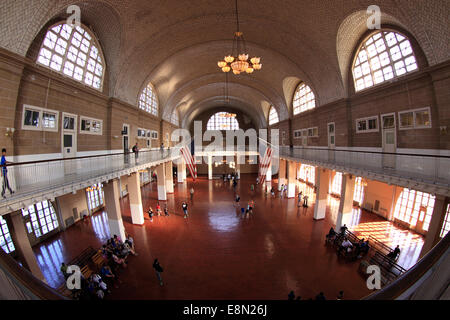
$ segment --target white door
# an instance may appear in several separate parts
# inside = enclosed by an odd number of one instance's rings
[[[72,158],[76,157],[77,149],[77,116],[72,114],[64,113],[62,115],[63,119],[62,124],[62,148],[63,158]]]
[[[62,138],[62,154],[64,159],[75,158],[77,153],[77,115],[67,113],[63,113],[62,116],[61,128]],[[77,160],[65,160],[64,163],[64,174],[71,174],[75,172],[78,166]]]
[[[124,161],[125,163],[129,163],[129,148],[130,150],[129,143],[129,125],[127,124],[123,124],[122,137],[122,142],[124,157]]]
[[[396,138],[396,129],[395,114],[393,113],[391,114],[381,115],[382,129],[382,147],[383,155],[382,164],[384,168],[395,168],[395,164],[396,160],[395,156],[397,143]]]
[[[335,150],[334,152],[335,146],[335,124],[333,121],[332,123],[328,123],[327,127],[328,137],[328,149],[329,149],[328,153],[328,157],[330,161],[335,161]]]

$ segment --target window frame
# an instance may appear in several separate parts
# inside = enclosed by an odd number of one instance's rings
[[[151,131],[151,139],[153,140],[157,140],[159,139],[159,135],[157,131],[153,130],[149,130]]]
[[[316,96],[314,92],[310,86],[304,82],[302,81],[297,87],[294,93],[292,103],[292,108],[293,116],[296,116],[307,111],[309,111],[315,109],[317,105],[316,102]],[[304,85],[306,92],[303,96],[299,96],[297,100],[296,98],[297,95]],[[313,97],[313,99],[309,100],[307,99],[307,95],[311,93]],[[311,101],[314,105],[311,107],[307,107],[307,106]],[[305,102],[301,103],[302,98],[305,98]],[[304,105],[307,109],[301,110]],[[298,100],[298,105],[295,104]]]
[[[150,82],[148,82],[142,89],[138,97],[138,109],[149,114],[154,116],[158,118],[160,110],[159,98],[157,94],[155,86]],[[149,89],[147,88],[150,88],[152,95],[150,96],[151,100],[152,101],[149,105],[146,100],[142,100],[142,97],[145,93],[146,97],[147,95],[144,91]],[[145,108],[141,107],[141,103],[143,103],[145,107]],[[156,106],[154,109],[153,102],[155,102]]]
[[[43,131],[54,132],[58,132],[59,130],[59,111],[50,109],[46,109],[39,107],[26,104],[23,105],[22,114],[22,130]],[[26,110],[37,112],[39,113],[39,118],[38,116],[39,121],[38,126],[34,126],[26,125],[25,122],[25,118]],[[55,127],[53,128],[44,128],[43,125],[43,114],[45,113],[51,113],[55,114]]]
[[[391,82],[406,75],[419,71],[419,63],[412,43],[412,39],[401,31],[390,28],[383,28],[383,29],[372,32],[359,42],[353,58],[350,71],[353,79],[354,92],[357,93]],[[364,51],[369,52],[366,48],[366,43],[373,37],[382,32],[382,37],[385,50],[377,53],[372,57],[367,56],[367,60],[363,61],[360,65],[356,66],[361,50],[365,47]],[[416,68],[410,71],[407,71],[407,67],[404,63],[405,73],[397,75],[395,64],[400,62],[404,62],[411,57],[414,57]],[[371,58],[376,57],[381,58],[382,53],[387,53],[389,62],[383,66],[379,58],[380,68],[375,70],[372,67],[372,63]],[[399,35],[405,39],[400,42],[396,39],[397,43],[391,47],[389,46],[384,33],[393,33]],[[367,75],[361,74],[361,77],[357,78],[356,79],[355,72],[356,67],[362,66],[366,62],[368,63],[370,71]],[[406,42],[405,40],[409,42],[412,52],[412,53],[406,56],[403,56],[402,49],[399,44]],[[399,46],[401,56],[398,60],[394,61],[391,51],[395,46]],[[383,81],[376,83],[376,79],[375,72],[382,71]],[[389,67],[391,68],[392,78],[386,79],[384,70]],[[369,75],[371,76],[372,85],[366,86],[364,78]],[[362,79],[364,83],[364,88],[358,89],[357,81]],[[374,44],[382,38],[378,38],[372,43]]]
[[[79,127],[79,132],[80,134],[99,135],[103,135],[103,120],[89,117],[85,116],[80,116]],[[93,128],[91,124],[89,131],[83,130],[82,131],[82,126],[83,120],[86,121],[86,120],[95,121],[100,123],[100,132],[97,132],[93,131]]]
[[[273,106],[271,106],[269,110],[267,121],[269,126],[271,126],[279,123],[280,121],[279,114],[275,107]],[[271,123],[271,120],[272,110],[274,110],[276,115],[276,119],[277,119],[276,121]]]
[[[66,21],[60,21],[47,28],[44,38],[40,46],[38,56],[35,63],[56,72],[64,77],[77,82],[85,86],[102,92],[103,89],[106,71],[106,62],[104,54],[99,41],[97,37],[91,29],[82,23],[80,26],[84,31],[88,33],[91,39],[88,47],[87,52],[85,52],[79,47],[74,48],[81,52],[86,55],[86,59],[84,67],[82,67],[75,62],[69,59],[69,49],[71,45],[75,45],[71,42],[74,37],[74,33],[73,29],[68,39],[61,36],[60,31],[57,35],[58,39],[62,38],[63,40],[67,42],[67,46],[65,50],[65,54],[63,55],[54,48],[52,49],[43,45],[49,32],[55,33],[52,29],[60,25],[62,26],[67,25]],[[51,59],[48,66],[41,62],[39,60],[43,48],[51,52],[52,57],[54,53],[62,59],[61,64],[61,68],[59,71],[50,67]],[[83,70],[82,80],[76,79],[73,75],[71,76],[65,73],[65,63],[68,61],[74,65],[74,69],[72,73],[74,75],[76,66]],[[99,88],[95,88],[94,84],[90,85],[85,82],[87,71],[93,75],[93,83],[96,75],[100,80]],[[89,58],[92,58],[96,63],[94,70],[98,64],[102,67],[102,75],[98,76],[95,71],[88,70]],[[92,46],[98,50],[97,55],[101,61],[99,62],[90,55]],[[86,38],[82,34],[82,40]],[[78,60],[78,54],[75,59]],[[73,27],[74,30],[77,27]]]
[[[355,122],[356,128],[356,132],[357,134],[370,133],[379,132],[380,130],[380,123],[378,115],[377,116],[373,116],[362,118],[356,119]],[[369,129],[369,121],[372,120],[376,120],[376,129]],[[366,130],[360,130],[358,124],[363,121],[365,121],[366,125]]]
[[[236,115],[226,111],[221,111],[214,113],[209,119],[206,126],[206,131],[235,131],[240,129],[240,126]],[[226,114],[233,115],[235,116],[225,117],[221,116],[221,114]],[[221,126],[227,126],[230,128],[221,128]],[[210,129],[211,125],[210,126],[212,120],[212,125],[213,129]]]
[[[432,122],[431,107],[428,106],[428,107],[413,109],[406,110],[402,111],[398,111],[398,118],[399,130],[404,130],[425,129],[431,129],[432,127]],[[416,113],[422,111],[427,111],[429,115],[429,126],[421,125],[417,125],[416,122]],[[404,114],[408,114],[406,113],[413,113],[413,121],[412,126],[407,126],[409,127],[402,126],[401,120],[401,116]]]

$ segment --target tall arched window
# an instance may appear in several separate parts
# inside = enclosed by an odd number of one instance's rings
[[[209,119],[209,120],[207,124],[207,130],[239,130],[239,124],[236,118],[236,114],[234,114],[226,112],[220,112],[215,114]]]
[[[177,125],[175,126],[179,126],[179,118],[177,110],[174,110],[173,114],[172,112],[171,120],[172,124]]]
[[[294,115],[296,115],[302,112],[315,108],[316,104],[315,103],[315,96],[310,87],[304,83],[303,83],[298,86],[294,95],[293,104],[293,111]]]
[[[40,49],[39,55],[37,59],[38,63],[89,86],[98,90],[102,90],[104,75],[104,59],[98,42],[93,34],[85,26],[73,27],[64,23],[59,23],[49,28]]]
[[[403,35],[399,33],[391,31],[378,31],[362,43],[355,58],[353,66],[353,76],[356,91],[359,91],[413,71],[418,69],[416,59],[410,41]]]
[[[139,103],[139,108],[143,110],[156,116],[158,116],[158,100],[153,86],[150,82],[143,90],[140,96]]]
[[[278,113],[275,108],[275,107],[272,106],[269,111],[269,115],[268,119],[269,125],[271,125],[275,124],[279,122],[279,118]]]
[[[419,223],[423,224],[422,225],[422,229],[426,231],[428,230],[431,219],[433,212],[435,201],[435,196],[430,194],[410,189],[404,188],[400,196],[397,201],[395,206],[394,217],[411,225],[411,226],[415,226]]]

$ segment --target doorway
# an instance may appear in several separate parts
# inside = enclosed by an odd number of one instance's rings
[[[77,115],[67,113],[63,113],[62,116],[63,119],[62,124],[62,140],[61,138],[62,146],[62,153],[63,159],[75,158],[77,154]],[[76,160],[69,160],[64,162],[64,173],[67,174],[73,173],[76,170],[77,166]]]
[[[382,129],[382,150],[383,154],[382,159],[382,164],[383,168],[395,168],[396,160],[395,156],[397,143],[396,136],[396,128],[395,113],[390,113],[392,114],[387,114],[381,115]]]
[[[335,124],[333,121],[332,123],[328,123],[327,127],[328,139],[328,150],[329,148],[328,155],[329,161],[335,162]]]

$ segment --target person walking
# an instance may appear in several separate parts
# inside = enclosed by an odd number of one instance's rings
[[[159,203],[157,203],[156,210],[158,216],[162,215],[161,214],[161,208]]]
[[[183,202],[182,205],[182,209],[184,213],[184,218],[186,219],[188,216],[188,204],[185,202]]]
[[[302,206],[301,205],[302,199],[302,191],[300,191],[298,195],[298,207]]]
[[[280,191],[280,198],[283,199],[284,189],[284,184],[282,184]]]
[[[133,146],[132,150],[135,155],[135,160],[138,161],[139,152],[138,143],[136,142],[137,143]]]
[[[236,193],[236,198],[235,199],[237,207],[238,205],[239,207],[240,199],[239,194],[238,196]]]
[[[148,214],[151,222],[153,222],[153,216],[154,212],[153,214],[153,209],[150,207],[148,211]]]
[[[191,187],[190,192],[190,197],[191,201],[193,201],[194,195],[194,189],[195,188]]]
[[[4,147],[2,150],[2,153],[0,165],[2,166],[1,170],[1,174],[3,178],[2,189],[1,197],[6,198],[5,195],[6,190],[7,188],[11,195],[15,193],[14,192],[11,188],[9,182],[7,174],[8,171],[6,165],[11,163],[12,162],[6,161],[6,150]]]
[[[169,214],[167,206],[167,203],[164,208],[164,212],[166,218],[167,216],[168,218]]]
[[[155,259],[153,264],[153,268],[154,268],[158,279],[160,283],[160,286],[163,286],[163,282],[161,274],[163,271],[163,269],[159,263],[158,259]]]
[[[251,184],[250,188],[252,193],[253,191],[254,193],[255,188],[254,184]]]

